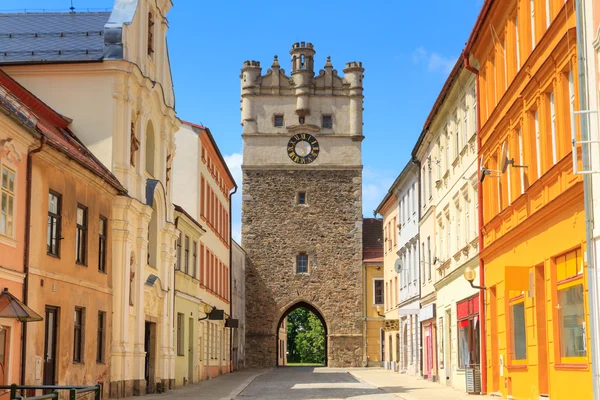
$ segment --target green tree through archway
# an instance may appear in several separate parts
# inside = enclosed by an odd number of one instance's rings
[[[288,364],[293,364],[297,363],[306,364],[325,364],[325,352],[326,340],[325,329],[320,319],[313,313],[307,309],[302,307],[290,312],[287,317],[287,360]]]

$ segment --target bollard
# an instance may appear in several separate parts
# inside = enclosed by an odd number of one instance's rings
[[[77,396],[77,390],[73,388],[72,388],[70,389],[69,390],[69,400],[76,400]]]
[[[11,400],[16,399],[16,395],[17,385],[13,383],[10,388],[10,398]]]
[[[102,396],[102,385],[98,384],[96,384],[95,395],[95,399],[93,400],[101,400]]]

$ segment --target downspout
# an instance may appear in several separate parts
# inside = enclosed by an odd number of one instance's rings
[[[233,192],[229,193],[229,228],[228,232],[229,248],[229,285],[228,294],[230,302],[230,318],[234,317],[233,316],[233,310],[232,281],[233,270],[232,253],[232,196],[236,193],[239,188],[235,184]],[[230,373],[233,372],[233,336],[230,329],[230,350],[229,348],[230,356],[229,365]]]
[[[600,360],[598,346],[599,335],[598,328],[598,296],[596,264],[594,236],[593,231],[594,217],[592,175],[588,173],[583,175],[586,240],[586,258],[588,274],[588,296],[590,319],[590,334],[592,370],[593,399],[600,399],[600,384],[598,368],[600,367]],[[586,34],[590,31],[583,17],[584,8],[581,0],[576,0],[576,26],[578,61],[578,70],[580,97],[580,110],[588,110],[588,101],[587,78],[588,74],[587,67],[587,41]],[[592,140],[587,122],[588,114],[584,114],[580,121],[582,141]],[[590,159],[591,155],[587,146],[582,145],[582,166],[584,171],[591,171]],[[587,15],[592,10],[585,10]]]
[[[27,157],[26,184],[26,198],[24,244],[24,248],[23,263],[25,276],[23,286],[23,303],[28,304],[28,284],[29,257],[31,222],[31,209],[32,167],[32,159],[33,155],[42,151],[46,143],[46,136],[41,136],[40,146],[37,148],[29,151]],[[21,348],[21,375],[20,377],[21,385],[25,385],[26,361],[27,327],[27,323],[22,323]]]
[[[483,393],[487,393],[487,352],[486,321],[485,296],[485,290],[480,288],[479,299],[480,331],[480,351],[481,363],[480,367],[481,377],[481,385]],[[464,68],[476,75],[477,119],[477,153],[479,158],[481,151],[481,138],[480,134],[481,126],[480,109],[481,111],[480,92],[479,71],[470,64],[469,52],[466,48],[463,54],[464,60]],[[477,189],[478,213],[478,249],[480,254],[484,247],[484,241],[481,233],[483,228],[483,199],[482,182],[478,178]],[[481,257],[479,257],[479,287],[485,287],[485,276],[484,263]]]

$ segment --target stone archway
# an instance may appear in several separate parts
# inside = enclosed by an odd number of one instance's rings
[[[279,331],[282,325],[289,314],[298,309],[303,308],[313,313],[320,321],[325,332],[324,362],[324,366],[328,366],[328,328],[325,319],[320,311],[313,305],[305,301],[299,301],[286,308],[281,315],[275,328],[275,336],[276,338],[275,343],[276,347],[275,354],[275,365],[280,367],[280,358],[286,358],[285,348],[282,349],[279,338]],[[283,350],[284,354],[280,354]]]

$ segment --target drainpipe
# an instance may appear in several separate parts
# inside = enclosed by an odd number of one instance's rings
[[[46,136],[41,136],[40,146],[37,148],[29,151],[27,157],[26,184],[26,198],[24,244],[23,264],[25,277],[23,287],[23,303],[28,304],[28,283],[29,257],[31,222],[31,209],[32,165],[32,159],[33,155],[43,150],[46,142]],[[22,323],[21,348],[21,375],[20,377],[21,385],[25,385],[26,361],[27,327],[27,323]]]
[[[228,293],[230,304],[230,318],[234,317],[233,316],[233,306],[232,285],[233,281],[232,277],[233,273],[232,246],[232,196],[236,193],[238,189],[236,184],[233,191],[229,195],[229,239],[229,288]],[[229,367],[230,373],[233,372],[233,336],[231,333],[231,327],[230,329],[230,358]]]
[[[600,399],[600,381],[599,377],[600,357],[598,346],[599,334],[599,321],[597,276],[596,269],[595,243],[593,230],[594,218],[592,175],[588,173],[583,175],[585,217],[586,217],[586,256],[588,275],[588,297],[590,316],[590,334],[592,369],[593,399]],[[580,99],[580,110],[588,110],[589,104],[587,81],[588,74],[587,67],[587,57],[591,58],[593,54],[587,54],[588,41],[586,37],[590,30],[589,25],[592,9],[585,9],[582,0],[576,0],[576,32],[577,36],[578,68]],[[584,114],[580,121],[582,141],[593,140],[587,120],[589,114]],[[592,169],[590,163],[592,155],[587,146],[582,145],[582,156],[583,170],[588,171]],[[584,18],[585,13],[587,18],[587,22]]]
[[[480,335],[481,381],[483,393],[487,393],[487,340],[486,335],[485,290],[480,288],[479,299]],[[479,71],[470,64],[469,53],[466,49],[463,54],[464,60],[464,68],[476,75],[477,117],[477,154],[479,155],[481,151],[481,138],[480,134],[481,124],[480,111],[481,109],[480,94]],[[483,228],[483,199],[482,182],[478,178],[477,190],[478,212],[478,248],[480,253],[483,249],[484,245],[483,237],[481,233]],[[481,257],[479,257],[479,287],[485,287],[485,278],[484,263]]]

